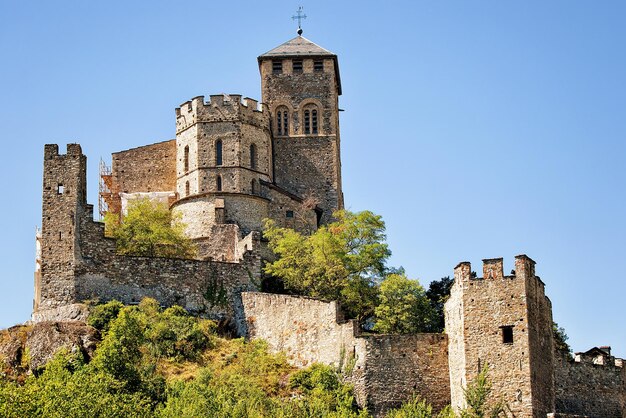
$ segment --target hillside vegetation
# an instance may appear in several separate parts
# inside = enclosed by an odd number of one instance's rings
[[[94,352],[77,349],[73,351],[61,350],[45,366],[28,373],[29,354],[25,353],[18,368],[4,367],[0,377],[0,417],[14,418],[43,417],[163,417],[260,418],[279,417],[327,417],[332,418],[371,417],[368,412],[357,407],[351,386],[331,367],[318,364],[299,370],[289,365],[283,354],[270,354],[264,342],[220,337],[213,321],[192,317],[183,309],[176,306],[163,310],[154,299],[145,299],[137,306],[125,306],[115,301],[94,307],[88,323],[103,334]],[[391,418],[432,417],[454,417],[448,408],[437,416],[424,401],[414,399],[386,416]],[[486,396],[489,390],[485,377],[483,387],[477,388]],[[469,409],[461,416],[482,416]]]

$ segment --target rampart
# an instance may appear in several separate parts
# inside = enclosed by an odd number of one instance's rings
[[[246,98],[242,101],[241,95],[232,94],[228,95],[222,94],[217,95],[210,95],[210,102],[205,102],[204,96],[198,96],[184,103],[178,108],[176,108],[176,130],[177,134],[193,125],[197,123],[220,122],[242,122],[265,129],[269,126],[269,117],[268,113],[259,108],[258,102],[254,99]]]
[[[595,418],[619,418],[626,417],[626,371],[621,360],[610,356],[603,356],[606,361],[602,364],[593,358],[586,356],[579,357],[576,361],[561,353],[556,353],[555,361],[556,412]]]
[[[291,364],[302,367],[317,362],[335,366],[351,377],[359,405],[365,406],[377,416],[392,407],[398,406],[413,395],[419,395],[439,409],[450,403],[450,395],[447,354],[447,337],[443,334],[391,335],[361,335],[356,321],[345,321],[337,302],[327,302],[301,297],[251,292],[244,292],[242,296],[249,337],[265,339],[272,350],[285,352]]]
[[[128,304],[138,303],[143,297],[153,297],[165,306],[177,304],[196,314],[221,319],[229,318],[242,326],[240,291],[256,289],[260,279],[261,264],[258,252],[259,234],[254,232],[247,239],[240,262],[228,262],[122,256],[115,253],[115,240],[104,237],[104,224],[93,221],[93,206],[86,203],[83,197],[73,198],[75,187],[70,188],[66,185],[84,185],[86,160],[78,145],[74,144],[69,156],[59,155],[57,146],[46,146],[44,185],[65,184],[63,193],[53,190],[43,193],[50,198],[44,199],[42,232],[44,237],[72,237],[71,246],[52,245],[53,239],[44,248],[42,256],[41,300],[39,308],[33,315],[34,320],[48,320],[66,316],[68,305],[80,303],[87,299],[98,299],[102,301],[116,299]]]

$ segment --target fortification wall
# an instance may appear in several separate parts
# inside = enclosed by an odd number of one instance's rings
[[[447,354],[447,337],[442,334],[423,334],[403,336],[393,335],[360,336],[358,326],[355,321],[345,321],[336,302],[325,302],[308,298],[253,292],[245,292],[242,297],[249,338],[261,338],[267,341],[272,350],[285,352],[290,363],[302,367],[317,362],[332,365],[339,368],[348,375],[355,387],[355,394],[360,405],[365,406],[377,416],[391,407],[395,407],[415,394],[432,403],[438,409],[450,403]]]
[[[560,413],[585,416],[596,418],[621,418],[626,417],[626,368],[615,365],[615,358],[611,364],[595,364],[590,361],[573,361],[558,352],[555,356],[556,411]]]
[[[363,336],[356,338],[366,343],[356,345],[363,350],[360,355],[364,356],[364,368],[362,380],[355,387],[364,403],[373,414],[380,415],[392,408],[398,407],[416,394],[426,400],[438,411],[450,404],[450,388],[447,341],[446,334],[416,334],[414,335],[379,335]]]
[[[545,296],[543,283],[534,274],[534,261],[524,255],[516,256],[515,275],[504,276],[502,258],[483,260],[483,278],[472,277],[470,263],[460,263],[455,270],[455,282],[451,290],[452,296],[446,304],[446,312],[453,315],[446,315],[446,329],[450,335],[450,364],[455,366],[450,373],[453,407],[461,408],[465,405],[462,396],[464,385],[475,377],[486,364],[489,368],[488,375],[493,385],[493,392],[504,400],[516,416],[531,417],[545,417],[547,413],[554,412],[554,394],[552,338],[551,334],[552,326],[550,303]],[[461,309],[460,313],[455,313],[454,309]],[[462,371],[456,368],[463,366]]]
[[[338,366],[342,365],[345,360],[345,353],[354,350],[356,342],[355,337],[358,330],[357,324],[353,321],[344,321],[336,302],[325,302],[308,298],[265,293],[247,292],[242,295],[249,337],[265,339],[273,351],[284,351],[287,355],[289,362],[295,366],[302,367],[318,362]]]
[[[166,306],[177,304],[197,314],[218,319],[227,318],[235,320],[239,326],[243,325],[240,291],[256,289],[260,280],[261,265],[258,249],[260,237],[257,232],[247,239],[246,251],[242,256],[241,262],[227,262],[121,256],[116,254],[114,240],[104,237],[104,224],[93,221],[93,206],[86,204],[81,186],[85,181],[86,160],[79,147],[68,152],[68,156],[59,156],[56,148],[46,146],[45,184],[56,184],[62,180],[69,186],[67,203],[59,206],[58,201],[64,196],[51,189],[49,195],[57,197],[54,201],[44,205],[44,238],[50,233],[60,235],[57,231],[47,231],[54,225],[67,219],[67,233],[73,245],[68,248],[56,244],[50,239],[42,254],[41,307],[32,317],[38,320],[57,317],[65,311],[68,305],[96,298],[103,301],[114,299],[130,304],[138,302],[144,297],[153,297]],[[55,261],[55,270],[46,266]],[[237,242],[232,242],[233,252],[237,247]]]
[[[239,319],[241,310],[240,292],[248,290],[255,290],[260,280],[260,259],[254,250],[245,253],[241,262],[202,261],[198,260],[123,256],[115,254],[115,241],[104,237],[103,225],[92,221],[90,217],[84,217],[80,226],[80,243],[82,262],[78,264],[75,273],[77,290],[76,295],[77,301],[96,298],[103,300],[116,299],[128,304],[136,303],[145,297],[153,297],[165,306],[179,305],[193,313],[218,319],[229,318]],[[259,239],[257,234],[255,241]]]

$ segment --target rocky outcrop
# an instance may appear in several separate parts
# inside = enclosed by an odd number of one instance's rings
[[[42,367],[61,349],[65,349],[72,353],[79,352],[88,360],[92,356],[100,337],[99,331],[81,321],[67,321],[65,322],[42,322],[31,325],[16,326],[0,332],[0,357],[9,368],[15,370],[20,369],[34,371]]]

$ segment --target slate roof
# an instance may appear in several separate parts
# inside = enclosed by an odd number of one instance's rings
[[[305,56],[322,56],[335,57],[335,54],[323,48],[311,41],[301,36],[298,36],[259,56],[259,58],[272,57],[282,57]]]

